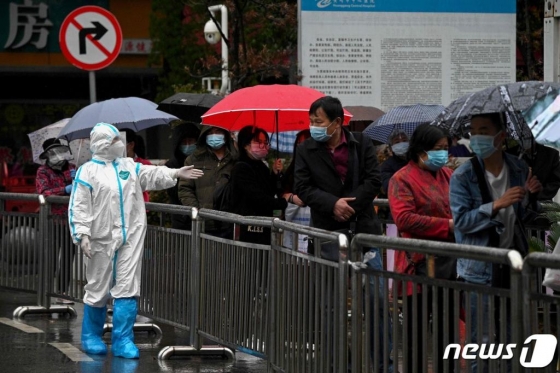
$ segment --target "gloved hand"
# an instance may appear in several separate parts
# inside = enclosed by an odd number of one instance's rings
[[[66,195],[67,194],[71,194],[72,186],[72,184],[68,185],[65,188]]]
[[[195,169],[193,165],[189,166],[185,166],[177,170],[177,177],[181,179],[197,179],[202,176],[204,175],[203,171],[199,169]]]
[[[90,243],[89,236],[85,235],[81,236],[80,247],[81,248],[85,256],[90,259],[92,258]]]
[[[76,175],[76,169],[71,169],[70,171],[70,175],[72,179],[74,179]]]

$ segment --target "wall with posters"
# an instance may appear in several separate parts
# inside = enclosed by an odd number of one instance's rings
[[[303,84],[340,98],[344,105],[367,105],[387,110],[399,105],[422,103],[446,105],[464,94],[497,84],[516,81],[516,0],[463,0],[459,1],[437,0],[300,0],[299,47],[300,74]]]

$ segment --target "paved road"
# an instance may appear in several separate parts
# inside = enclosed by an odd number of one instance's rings
[[[0,372],[13,373],[34,373],[39,372],[58,373],[71,373],[75,372],[92,373],[106,372],[123,373],[161,372],[194,373],[226,372],[237,373],[243,372],[254,373],[263,373],[267,371],[265,362],[252,356],[237,352],[235,361],[190,359],[174,359],[160,362],[157,358],[158,353],[163,347],[173,345],[187,345],[189,336],[186,331],[158,323],[163,332],[163,336],[159,338],[143,333],[138,333],[135,338],[141,353],[140,359],[136,360],[113,358],[110,354],[102,357],[85,355],[79,351],[80,341],[81,318],[83,314],[83,304],[75,304],[74,307],[78,314],[77,319],[53,316],[28,315],[25,319],[15,320],[11,316],[16,307],[36,304],[36,297],[31,294],[0,290]],[[104,338],[106,343],[110,343],[110,333],[106,333]],[[139,317],[139,322],[151,322],[147,318]]]

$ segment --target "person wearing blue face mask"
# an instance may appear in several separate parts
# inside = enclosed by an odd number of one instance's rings
[[[237,155],[230,133],[223,129],[216,127],[208,126],[204,126],[198,139],[194,152],[185,159],[185,165],[195,165],[195,167],[204,171],[204,176],[196,180],[186,180],[179,182],[178,196],[183,205],[192,207],[213,209],[213,203],[214,191],[221,185],[227,182],[231,174]],[[205,232],[213,235],[222,237],[229,236],[229,225],[221,224],[221,222],[209,220],[205,224]]]
[[[344,112],[340,100],[330,96],[324,96],[311,104],[309,111],[311,137],[298,146],[295,162],[294,183],[294,193],[311,209],[311,226],[331,231],[340,230],[350,230],[354,233],[382,234],[381,225],[373,206],[373,200],[379,193],[381,182],[375,151],[371,139],[358,132],[351,132],[343,126]],[[393,372],[393,363],[389,354],[392,348],[392,324],[390,316],[383,308],[385,294],[383,277],[376,280],[370,275],[370,292],[369,296],[371,327],[367,332],[370,339],[372,361],[380,361],[375,370]],[[370,268],[383,270],[379,248],[366,248],[364,259]],[[321,247],[321,258],[338,261],[339,253],[330,251]],[[378,310],[378,333],[374,333],[373,308]],[[374,304],[374,296],[376,285],[379,290],[378,303]],[[384,340],[388,341],[388,349],[384,350]],[[388,334],[384,334],[384,327],[388,327]],[[386,360],[388,365],[382,366]]]
[[[178,125],[173,128],[172,137],[174,141],[173,151],[173,158],[169,159],[164,165],[170,168],[179,168],[184,166],[187,157],[193,153],[196,148],[196,144],[200,134],[200,130],[196,124],[186,122]],[[171,218],[172,222],[172,227],[176,229],[180,229],[191,230],[191,221],[189,216],[173,214]],[[181,201],[178,194],[179,186],[179,182],[178,184],[166,190],[171,204],[182,205]]]
[[[543,188],[524,161],[502,151],[502,146],[507,137],[504,116],[497,113],[473,116],[471,120],[471,147],[476,156],[463,164],[454,172],[450,184],[450,202],[455,224],[457,243],[488,247],[498,247],[510,250],[526,251],[526,237],[516,234],[516,221],[521,221],[525,218],[527,206]],[[498,265],[469,259],[457,259],[457,273],[460,280],[469,283],[509,289],[509,270]],[[471,343],[486,343],[492,334],[500,336],[499,330],[490,330],[489,296],[482,297],[481,306],[474,291],[470,299],[466,299],[467,311],[471,313]],[[478,366],[475,359],[471,364],[473,372],[489,372],[487,361],[481,361],[482,366]],[[477,335],[481,322],[483,335]],[[506,304],[506,314],[509,319],[509,308]],[[497,321],[497,313],[495,325],[504,324]],[[482,320],[477,319],[481,310]],[[494,310],[499,310],[497,301]],[[511,334],[508,327],[506,335]],[[498,341],[505,344],[509,341]]]
[[[454,242],[454,227],[449,202],[449,186],[452,170],[445,166],[448,160],[448,151],[452,140],[445,130],[426,124],[422,124],[416,128],[411,138],[407,154],[408,164],[396,173],[390,180],[388,193],[390,209],[401,237],[448,242]],[[454,326],[458,321],[450,317],[444,318],[444,313],[447,309],[447,315],[453,315],[454,295],[452,290],[439,288],[435,295],[431,288],[423,292],[421,286],[408,282],[406,288],[398,281],[399,296],[406,299],[403,308],[406,322],[404,326],[409,337],[407,346],[408,356],[404,371],[411,372],[415,366],[419,372],[423,371],[422,356],[429,354],[424,344],[428,337],[424,332],[422,320],[430,315],[424,315],[424,308],[413,306],[427,300],[427,312],[433,314],[433,320],[437,320],[438,326],[437,331],[438,351],[432,353],[432,361],[438,365],[438,371],[444,371],[444,361],[440,358],[443,354],[445,346],[456,342],[453,334]],[[425,255],[417,253],[397,250],[395,254],[395,272],[410,275],[427,276],[427,264]],[[456,276],[454,259],[440,256],[435,259],[435,278],[454,280]],[[447,360],[449,371],[453,372],[453,360]],[[448,334],[444,335],[444,322],[448,327]],[[437,296],[437,307],[433,306],[432,301]],[[417,352],[417,361],[413,360],[413,351]]]

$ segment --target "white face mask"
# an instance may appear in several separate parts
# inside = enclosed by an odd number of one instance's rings
[[[49,155],[48,158],[49,162],[53,164],[58,162],[65,161],[71,158],[69,153],[63,153],[61,154],[57,154]]]
[[[117,158],[122,157],[124,156],[125,148],[125,146],[122,141],[118,141],[110,145],[108,149],[108,153],[113,159]]]

